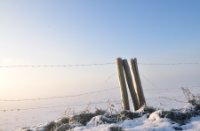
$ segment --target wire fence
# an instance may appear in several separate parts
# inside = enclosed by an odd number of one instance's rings
[[[52,65],[46,64],[42,64],[32,65],[34,64],[28,65],[1,65],[0,68],[64,68],[79,67],[85,67],[100,66],[113,65],[116,63],[110,62],[106,62],[104,63],[100,63],[84,64],[65,64],[59,65],[61,64]]]
[[[93,91],[80,94],[75,95],[63,96],[50,97],[38,98],[19,99],[1,99],[0,102],[17,102],[32,101],[32,102],[36,101],[40,101],[56,99],[64,99],[76,97],[92,94],[100,93],[105,92],[111,90],[119,90],[119,87],[115,87],[111,88],[105,89]],[[89,102],[86,104],[78,104],[66,105],[62,105],[46,106],[35,107],[27,108],[21,108],[5,109],[0,109],[1,112],[16,111],[34,110],[37,109],[44,109],[58,107],[74,107],[92,105],[104,104],[108,102],[109,101],[98,101],[96,102]],[[163,96],[159,96],[158,99],[163,99],[176,102],[183,103],[190,103],[187,101],[179,100],[175,98],[167,97]],[[121,99],[116,100],[116,98],[112,98],[114,99],[109,102],[112,102],[113,104],[117,104],[121,106]],[[168,89],[156,89],[159,90],[170,90]],[[200,87],[200,86],[192,86],[195,87]]]
[[[24,101],[35,101],[46,100],[57,99],[61,99],[68,98],[77,97],[85,95],[98,93],[105,92],[109,90],[117,89],[120,87],[115,87],[111,88],[108,88],[99,90],[93,91],[88,92],[74,95],[60,96],[48,97],[34,98],[20,99],[0,99],[0,101],[9,102]]]
[[[79,67],[85,67],[100,66],[113,65],[116,63],[112,62],[106,62],[102,63],[98,63],[84,64],[31,64],[25,65],[27,64],[19,65],[0,65],[0,68],[64,68]],[[200,62],[180,62],[176,63],[138,63],[139,65],[148,66],[170,66],[185,65],[200,65]]]
[[[0,68],[65,68],[80,67],[84,67],[103,66],[107,66],[116,64],[113,62],[103,62],[105,63],[101,63],[83,64],[60,64],[50,65],[46,64],[30,65],[0,65]],[[45,97],[33,98],[15,99],[0,99],[0,102],[13,102],[32,101],[40,101],[58,99],[66,99],[71,98],[78,97],[91,94],[97,94],[109,91],[110,89],[111,91],[114,90],[119,89],[119,87],[113,87],[109,88],[104,88],[104,89],[87,92],[73,95],[59,96]],[[141,63],[143,62],[137,64],[144,66],[170,66],[189,65],[200,65],[200,62],[187,62],[169,63]],[[47,106],[35,107],[29,108],[25,108],[7,109],[0,109],[0,111],[4,112],[9,111],[16,111],[27,110],[42,109],[62,106],[82,106],[86,104],[81,104],[79,105],[63,105]],[[170,88],[160,88],[156,83],[151,80],[151,78],[148,78],[145,74],[141,73],[141,76],[143,79],[145,81],[154,88],[146,89],[145,87],[144,91],[153,90],[153,91],[158,90],[167,90]],[[162,96],[158,98],[161,99],[167,99],[173,101],[185,103],[187,103],[186,101],[178,100],[177,99],[163,96]],[[111,73],[113,74],[108,75],[108,77],[104,80],[104,84],[105,83],[110,80],[113,76],[116,76],[116,72]],[[97,101],[90,104],[101,104],[104,102],[102,101]],[[199,85],[193,85],[191,86],[183,86],[186,87],[200,87]],[[121,103],[120,99],[112,102],[116,103]],[[177,87],[180,88],[182,87]]]
[[[184,65],[200,65],[200,62],[180,62],[176,63],[138,63],[139,65],[148,66],[171,66]]]
[[[1,127],[4,125],[5,129],[11,125],[14,125],[18,127],[22,127],[25,125],[31,125],[26,123],[31,123],[35,125],[47,122],[63,116],[67,114],[75,114],[81,112],[85,110],[95,111],[95,109],[105,109],[103,110],[115,109],[118,111],[122,111],[122,103],[120,95],[120,90],[117,79],[117,75],[114,62],[102,62],[104,63],[74,64],[33,64],[25,65],[27,64],[15,65],[0,65],[0,70],[5,74],[7,70],[10,73],[16,69],[18,74],[14,76],[21,75],[20,70],[25,68],[29,69],[33,68],[33,72],[35,71],[34,69],[39,68],[41,72],[43,68],[47,69],[44,74],[51,69],[59,69],[59,71],[56,75],[60,73],[68,73],[67,67],[71,71],[69,72],[79,73],[80,70],[85,70],[80,73],[91,73],[89,74],[84,74],[85,76],[93,78],[94,71],[104,74],[106,75],[96,78],[100,78],[100,83],[99,88],[92,88],[88,90],[90,88],[85,88],[89,91],[84,92],[84,89],[78,93],[78,92],[71,95],[58,95],[46,97],[26,97],[19,99],[5,99],[0,96],[0,116]],[[164,81],[163,74],[166,73],[170,74],[170,72],[165,72],[162,74],[159,72],[165,70],[169,71],[169,70],[173,69],[174,71],[181,70],[181,66],[183,70],[188,69],[188,67],[194,68],[199,68],[200,62],[188,62],[166,63],[151,63],[139,62],[138,64],[139,66],[141,79],[143,87],[144,94],[146,98],[148,107],[149,106],[157,107],[161,109],[167,109],[166,107],[178,108],[188,103],[187,99],[184,99],[184,96],[182,92],[181,87],[190,88],[188,89],[194,90],[195,94],[199,92],[200,83],[196,82],[192,80],[188,83],[180,83],[177,87],[172,81],[170,85],[164,85],[157,79],[158,77],[154,78],[155,73],[161,79]],[[73,79],[79,77],[79,74],[74,74]],[[188,72],[185,72],[180,75],[188,75]],[[63,69],[64,67],[64,72],[59,72]],[[94,83],[91,79],[91,85]],[[132,103],[130,98],[130,107]],[[40,116],[40,119],[38,120],[37,116]],[[29,70],[25,70],[27,74]],[[86,87],[83,84],[82,87]],[[2,74],[2,79],[4,76]],[[199,76],[197,75],[192,77]]]
[[[60,107],[77,107],[84,106],[93,105],[97,105],[101,104],[110,103],[114,104],[121,105],[121,104],[120,100],[109,100],[105,101],[101,101],[95,102],[90,102],[86,104],[79,104],[73,105],[75,104],[71,105],[61,105],[47,106],[34,107],[28,108],[20,108],[6,109],[0,109],[0,111],[4,112],[13,111],[19,111],[30,110],[43,109],[47,109],[57,107],[55,108]]]

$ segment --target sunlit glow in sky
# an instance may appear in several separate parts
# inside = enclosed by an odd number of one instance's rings
[[[159,0],[149,1],[135,1],[129,0],[125,1],[111,0],[83,0],[13,0],[2,0],[0,3],[0,65],[47,64],[84,64],[95,63],[114,62],[116,57],[130,58],[137,57],[139,62],[150,63],[196,62],[200,62],[200,19],[199,15],[200,11],[200,1],[196,0],[191,1],[185,0],[169,0],[163,1]],[[118,85],[116,75],[106,85],[104,82],[106,78],[116,70],[114,65],[107,65],[109,66],[78,68],[11,68],[13,69],[0,68],[0,98],[29,98],[45,96],[56,96],[68,94],[76,94],[78,90],[80,92],[115,86]],[[198,84],[200,85],[199,79],[200,75],[199,65],[191,66],[172,67],[150,67],[140,66],[141,72],[162,87]]]

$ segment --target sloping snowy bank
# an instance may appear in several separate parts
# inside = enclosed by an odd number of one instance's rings
[[[89,113],[89,112],[69,117],[65,117],[41,126],[29,128],[24,128],[16,130],[19,131],[64,131],[68,130],[79,131],[121,131],[123,130],[128,131],[173,131],[177,130],[196,131],[200,130],[200,108],[196,106],[190,104],[190,105],[182,109],[178,110],[165,111],[159,110],[153,110],[153,108],[144,108],[142,111],[138,112],[133,112],[125,111],[115,114],[111,114],[104,111],[97,111],[94,113]]]

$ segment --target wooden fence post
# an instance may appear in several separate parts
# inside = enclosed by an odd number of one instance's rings
[[[116,61],[118,75],[120,87],[121,94],[123,105],[124,110],[130,110],[129,102],[128,99],[128,95],[126,85],[124,74],[123,65],[122,59],[121,58],[117,58]]]
[[[131,75],[131,71],[127,60],[125,58],[123,61],[123,66],[124,68],[126,81],[129,89],[133,104],[135,110],[138,110],[140,108],[138,96],[133,84],[133,80]]]
[[[143,91],[141,82],[140,78],[139,73],[137,62],[137,59],[135,58],[133,59],[131,59],[131,65],[134,76],[134,78],[135,82],[138,95],[139,99],[139,104],[141,108],[143,105],[146,105],[146,103]]]

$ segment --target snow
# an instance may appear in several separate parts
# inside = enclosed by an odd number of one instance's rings
[[[23,127],[28,127],[39,126],[62,117],[64,115],[72,115],[76,112],[78,112],[86,110],[86,109],[93,110],[97,107],[105,109],[108,108],[108,102],[107,104],[106,101],[111,100],[110,97],[114,99],[115,100],[119,99],[119,94],[116,94],[120,91],[116,90],[110,90],[106,92],[109,94],[113,93],[113,95],[108,95],[104,96],[101,94],[96,93],[92,94],[88,94],[84,96],[74,97],[75,98],[59,99],[55,99],[36,101],[23,101],[17,102],[19,101],[13,102],[0,102],[0,109],[7,109],[7,110],[19,108],[25,109],[29,109],[30,107],[30,110],[9,111],[0,111],[0,131],[13,131]],[[102,101],[106,103],[101,104],[102,103],[98,104],[90,105],[90,103],[95,103],[100,101],[101,102]],[[119,105],[114,105],[116,106],[120,109]],[[32,108],[36,108],[39,107],[38,109],[31,109]],[[47,108],[39,108],[41,107],[49,107]]]
[[[187,131],[199,131],[200,129],[200,116],[196,117],[191,118],[191,122],[187,124],[182,126],[183,129]]]
[[[105,116],[99,115],[94,117],[88,122],[88,124],[86,125],[91,126],[97,126],[105,123],[105,121],[109,121]]]
[[[137,118],[133,120],[126,120],[120,123],[116,124],[102,124],[98,125],[94,124],[95,125],[91,126],[91,121],[95,123],[99,123],[98,122],[100,116],[96,117],[98,119],[95,119],[96,121],[94,122],[94,119],[93,119],[91,120],[87,126],[81,127],[77,127],[72,130],[77,131],[98,131],[109,131],[109,128],[114,126],[119,127],[123,127],[121,128],[125,131],[174,131],[176,130],[172,127],[177,124],[171,124],[169,119],[164,118],[160,118],[158,114],[162,111],[157,111],[153,113],[152,113],[148,119],[146,115],[145,115],[139,118]],[[193,117],[189,123],[185,125],[181,126],[183,130],[188,131],[199,131],[200,129],[200,117]]]
[[[158,110],[152,113],[148,116],[148,114],[144,114],[144,115],[138,118],[132,119],[127,119],[123,121],[120,121],[116,123],[112,123],[111,119],[106,117],[105,115],[98,115],[94,117],[88,122],[86,126],[84,126],[78,123],[73,123],[73,127],[76,127],[71,131],[110,131],[110,128],[119,128],[124,130],[125,131],[175,131],[174,127],[178,127],[183,129],[185,131],[199,131],[200,129],[200,116],[194,117],[192,117],[190,121],[184,125],[180,125],[176,123],[170,122],[172,121],[166,118],[161,118],[160,115],[162,112],[162,110]],[[36,127],[28,128],[22,128],[15,131],[25,131],[29,129],[31,129],[31,131],[44,131],[44,127],[46,124]],[[189,109],[192,107],[188,105],[186,108]],[[55,120],[55,122],[58,121],[60,120]]]
[[[98,123],[103,123],[101,117],[103,116],[97,116],[91,119],[91,121],[86,125],[88,126],[82,127],[77,127],[73,130],[76,131],[80,131],[84,130],[93,131],[97,130],[102,131],[109,131],[109,128],[114,126],[117,127],[121,127],[123,130],[128,131],[136,130],[137,131],[174,131],[173,127],[172,129],[172,124],[170,124],[169,120],[160,118],[158,114],[161,112],[159,111],[155,111],[157,112],[152,113],[149,117],[148,119],[146,115],[145,115],[139,118],[138,118],[131,120],[124,120],[124,121],[117,124],[100,124]]]
[[[169,119],[165,118],[161,118],[160,115],[162,112],[162,110],[157,110],[149,115],[148,117],[148,113],[138,118],[132,119],[127,119],[123,121],[120,121],[116,123],[112,123],[110,119],[103,115],[99,115],[94,117],[88,122],[86,126],[84,126],[78,123],[73,123],[74,129],[72,130],[77,131],[109,131],[111,127],[116,127],[121,128],[125,131],[175,131],[174,127],[179,127],[186,131],[196,131],[200,130],[200,116],[194,117],[192,117],[190,121],[184,125],[181,126],[176,123],[172,123]],[[60,118],[58,116],[62,117],[63,116],[61,112],[63,112],[63,108],[55,108],[55,110],[54,111],[45,109],[45,110],[39,109],[41,110],[33,110],[14,112],[5,112],[1,113],[1,118],[3,121],[2,117],[4,117],[5,122],[9,122],[7,124],[1,123],[0,130],[1,131],[27,131],[25,130],[30,129],[33,131],[44,131],[44,126],[49,122],[55,120],[55,122],[59,121]],[[188,112],[192,110],[192,105],[190,104],[186,104],[184,108],[180,111],[184,112]],[[142,112],[144,107],[137,111],[138,112]],[[10,122],[9,119],[13,119]],[[46,124],[43,122],[46,121]],[[23,127],[27,127],[28,128],[23,128]],[[8,117],[6,120],[6,116]],[[31,115],[31,120],[30,118]]]
[[[94,105],[93,108],[89,106],[77,106],[71,107],[66,105],[89,105],[88,102],[93,102],[105,100],[105,101],[109,99],[109,97],[118,99],[118,94],[112,91],[106,94],[117,94],[116,96],[98,94],[88,94],[87,97],[90,96],[89,98],[85,98],[84,96],[67,100],[65,99],[61,100],[57,100],[43,101],[36,103],[35,101],[34,103],[35,105],[31,104],[34,102],[22,102],[11,103],[14,107],[9,107],[9,105],[2,105],[5,103],[1,102],[1,107],[8,107],[12,110],[15,106],[24,108],[46,106],[53,106],[49,108],[30,110],[13,111],[4,112],[0,112],[0,131],[25,131],[25,129],[39,130],[42,131],[44,124],[60,118],[64,115],[72,115],[76,112],[88,109],[92,110],[96,107],[102,107],[102,109],[110,109],[109,105],[105,103],[102,105]],[[174,127],[176,126],[180,127],[186,131],[196,131],[200,130],[200,117],[193,117],[190,122],[185,125],[180,126],[177,124],[172,124],[170,120],[166,118],[159,118],[159,114],[163,111],[159,110],[149,115],[151,116],[143,115],[142,117],[131,120],[130,119],[115,123],[110,123],[108,119],[105,123],[106,116],[98,116],[94,117],[90,120],[86,126],[83,126],[77,123],[74,123],[74,126],[78,126],[72,130],[77,131],[108,131],[112,127],[121,127],[123,130],[128,131],[136,130],[137,131],[175,131]],[[152,95],[147,95],[146,99],[148,104],[154,107],[160,103],[163,103],[158,106],[162,109],[169,109],[172,107],[181,107],[186,106],[182,110],[182,112],[187,112],[193,109],[190,104],[180,103],[175,102],[164,99],[158,99],[155,97],[151,94]],[[116,111],[121,109],[120,105],[115,105]],[[173,97],[180,100],[185,100],[181,97],[177,96],[177,97]],[[142,108],[136,112],[142,112],[144,108]],[[24,127],[28,127],[30,128],[21,129]],[[156,94],[160,96],[163,94]],[[118,92],[118,90],[115,91]]]

